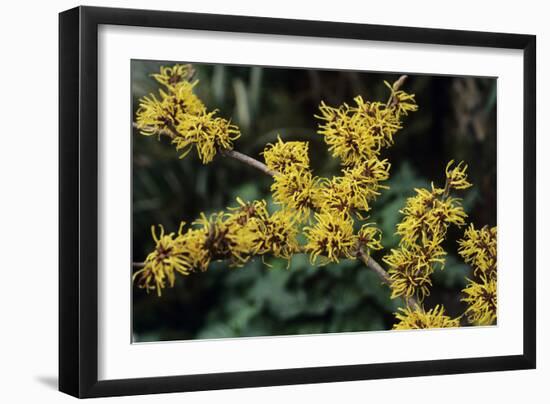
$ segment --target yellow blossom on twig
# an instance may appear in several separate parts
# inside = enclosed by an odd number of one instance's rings
[[[305,247],[306,252],[310,253],[310,259],[313,264],[318,261],[322,265],[332,262],[338,262],[342,258],[354,258],[356,254],[357,248],[356,240],[353,230],[353,220],[347,215],[340,214],[332,212],[315,213],[315,225],[304,227],[304,233],[308,241]]]
[[[152,77],[158,82],[171,89],[173,89],[183,82],[190,81],[194,75],[195,71],[191,64],[176,64],[170,67],[162,66],[160,68],[160,73],[152,74]]]
[[[417,329],[440,328],[447,328],[460,327],[459,317],[454,319],[445,314],[445,310],[443,306],[437,305],[436,307],[426,312],[423,308],[401,308],[398,313],[395,313],[395,316],[398,321],[392,328],[398,330]]]
[[[448,187],[458,190],[467,189],[473,185],[467,181],[467,176],[466,171],[468,166],[462,162],[461,162],[453,168],[454,160],[451,160],[447,165],[445,170],[446,174],[446,183]]]
[[[416,103],[414,94],[409,94],[402,90],[398,90],[398,87],[402,84],[398,81],[391,85],[386,81],[383,83],[390,89],[391,93],[390,98],[388,103],[388,107],[395,110],[398,117],[400,117],[404,115],[408,115],[408,112],[413,112],[418,110],[418,107]]]
[[[405,207],[400,211],[403,215],[403,219],[398,223],[396,233],[401,237],[399,249],[392,249],[391,253],[384,257],[384,261],[390,266],[388,273],[392,282],[392,298],[416,296],[421,301],[428,295],[431,284],[431,277],[435,264],[443,268],[446,254],[441,245],[446,236],[449,225],[461,226],[465,224],[466,214],[459,199],[449,196],[448,189],[435,187],[432,182],[431,189],[420,188],[415,189],[416,195],[407,199]],[[458,174],[452,174],[453,178],[461,184],[466,177],[465,171],[459,167]],[[447,185],[449,185],[449,164],[446,169]]]
[[[164,135],[170,137],[177,150],[182,152],[181,158],[185,157],[194,145],[201,160],[204,164],[211,162],[217,153],[233,149],[233,141],[241,137],[239,128],[226,119],[216,116],[217,110],[209,112],[193,91],[198,81],[192,83],[188,81],[192,75],[190,65],[176,65],[172,67],[161,67],[161,73],[153,75],[158,82],[166,86],[166,91],[160,89],[158,97],[154,94],[141,98],[136,116],[137,120],[136,124],[141,133],[148,136],[155,135],[159,136]]]
[[[216,111],[197,115],[188,114],[180,116],[179,122],[176,128],[177,132],[172,141],[175,144],[178,151],[182,151],[180,158],[185,157],[191,150],[194,145],[196,149],[199,157],[205,164],[211,162],[218,151],[231,150],[233,147],[233,141],[240,137],[240,132],[237,126],[223,118],[215,117]]]
[[[160,226],[160,231],[159,235],[156,234],[154,225],[151,228],[152,235],[156,245],[154,250],[146,258],[144,267],[133,274],[133,280],[137,279],[138,286],[148,291],[155,290],[160,297],[163,289],[168,286],[173,287],[175,282],[175,274],[179,273],[183,275],[188,275],[192,269],[192,265],[183,253],[182,243],[174,233],[165,234],[163,226]]]
[[[272,144],[268,144],[262,153],[268,168],[276,172],[284,174],[291,170],[309,170],[308,142],[298,141],[291,141],[283,142],[278,134],[278,141]]]
[[[478,281],[468,279],[468,285],[463,291],[467,297],[461,299],[469,305],[465,312],[469,322],[475,325],[490,325],[495,322],[497,315],[497,282],[495,277],[488,278],[482,275]]]
[[[296,238],[298,233],[296,213],[283,209],[276,212],[263,220],[259,220],[255,223],[256,227],[255,252],[261,255],[269,253],[275,256],[289,260],[299,249],[299,245]]]
[[[318,206],[321,191],[319,179],[313,176],[311,172],[307,170],[299,170],[297,167],[289,166],[286,173],[275,176],[271,189],[275,203],[285,206],[288,209],[296,210],[300,218],[307,218],[311,210]]]
[[[458,241],[459,247],[458,251],[466,263],[473,267],[473,271],[474,279],[468,279],[467,287],[463,291],[466,296],[461,300],[469,304],[465,313],[468,319],[472,324],[479,325],[488,325],[492,324],[496,321],[497,311],[497,227],[490,228],[485,226],[478,230],[472,224],[465,230],[464,239]]]
[[[409,112],[417,109],[414,99],[414,95],[410,95],[401,90],[396,90],[390,85],[392,103],[371,102],[365,101],[360,95],[354,98],[355,106],[344,104],[338,107],[331,107],[322,102],[319,108],[320,114],[315,116],[323,122],[319,126],[319,134],[323,135],[329,149],[335,157],[340,158],[345,166],[351,166],[378,155],[382,148],[392,145],[394,135],[401,127],[401,117]]]
[[[199,115],[207,112],[201,100],[193,93],[193,88],[198,82],[191,83],[187,82],[182,82],[176,87],[168,91],[160,90],[158,96],[154,94],[142,97],[139,102],[139,106],[136,115],[137,126],[141,133],[146,136],[157,135],[166,135],[172,138],[177,135],[176,128],[181,119],[189,115]]]
[[[481,275],[492,276],[496,273],[497,265],[497,227],[490,228],[485,226],[477,231],[472,224],[465,230],[464,239],[458,240],[459,246],[458,252],[463,257],[465,262],[473,267],[474,271],[474,275]]]

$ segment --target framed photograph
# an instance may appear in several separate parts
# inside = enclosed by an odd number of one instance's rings
[[[80,7],[60,13],[60,255],[59,390],[79,398],[478,372],[535,368],[535,321],[535,36],[525,35],[156,11]]]

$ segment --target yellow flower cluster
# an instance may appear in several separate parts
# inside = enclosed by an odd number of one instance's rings
[[[402,297],[411,297],[415,296],[420,300],[429,295],[432,284],[431,279],[435,264],[444,264],[444,250],[439,246],[429,251],[423,251],[422,248],[409,248],[402,246],[398,249],[392,249],[390,254],[384,257],[384,261],[389,267],[388,273],[391,283],[391,298]]]
[[[270,253],[287,259],[300,248],[296,241],[298,227],[311,220],[311,212],[315,212],[315,223],[304,229],[307,240],[304,250],[309,253],[313,262],[320,256],[322,262],[337,262],[341,257],[354,258],[359,252],[368,254],[370,250],[380,249],[380,230],[365,223],[355,235],[353,214],[363,220],[362,212],[368,212],[372,202],[386,186],[380,184],[389,178],[390,163],[379,158],[381,149],[392,144],[394,135],[401,126],[401,116],[416,109],[413,95],[391,88],[391,97],[387,104],[365,101],[359,96],[355,98],[355,106],[343,105],[335,109],[322,103],[320,109],[324,123],[318,132],[324,134],[330,150],[343,161],[342,174],[331,179],[315,177],[309,166],[308,143],[297,141],[284,142],[279,136],[275,143],[267,145],[263,153],[267,167],[276,174],[271,189],[274,201],[282,209],[270,216],[264,206],[244,204],[241,200],[239,209],[228,212],[220,212],[208,217],[203,214],[186,233],[169,237],[180,249],[192,245],[199,260],[194,262],[189,256],[183,257],[186,270],[206,270],[211,259],[227,259],[234,265],[242,265],[254,254]],[[164,87],[159,94],[141,98],[137,114],[137,125],[143,135],[167,135],[184,158],[194,147],[203,163],[211,162],[216,154],[233,148],[233,143],[240,135],[239,129],[228,121],[216,116],[216,111],[209,112],[193,91],[198,81],[191,82],[194,72],[192,66],[178,64],[171,67],[161,67],[160,72],[152,76]],[[162,279],[154,276],[147,278],[142,275],[152,271],[152,257],[139,275],[142,283],[153,285],[145,279]],[[243,214],[248,208],[262,213],[250,218]],[[184,247],[180,245],[184,235],[189,238]],[[177,267],[164,260],[170,271]],[[182,259],[175,248],[174,257]],[[332,228],[341,229],[333,233]],[[153,288],[162,289],[160,284]]]
[[[475,325],[491,325],[495,323],[497,316],[497,283],[496,278],[488,278],[482,275],[477,281],[469,280],[468,285],[463,291],[467,296],[461,300],[468,304],[468,307],[465,313],[469,322]]]
[[[379,190],[389,188],[379,183],[389,178],[390,163],[386,160],[379,160],[375,157],[351,167],[342,169],[342,176],[336,176],[329,180],[324,179],[319,200],[319,205],[321,209],[330,210],[345,213],[355,213],[361,218],[360,211],[367,212],[370,210],[370,202],[374,200],[380,194]]]
[[[354,223],[353,219],[348,215],[327,211],[323,211],[315,214],[316,222],[314,226],[307,226],[303,229],[308,242],[305,246],[305,250],[310,253],[310,259],[312,263],[318,263],[322,265],[332,262],[338,262],[342,258],[356,258],[361,249],[379,250],[383,247],[380,242],[381,238],[380,230],[367,224],[364,224],[356,236],[353,227]]]
[[[468,166],[462,162],[461,162],[453,168],[454,160],[451,160],[446,167],[446,188],[448,188],[459,190],[467,189],[473,185],[467,181],[467,175],[466,173]]]
[[[464,239],[458,241],[459,247],[458,251],[466,263],[473,267],[474,271],[474,275],[483,275],[491,277],[496,273],[497,267],[497,227],[490,228],[485,226],[478,230],[471,224],[465,231]]]
[[[258,226],[257,229],[257,236],[255,240],[255,250],[257,254],[262,254],[270,253],[275,256],[289,260],[293,254],[299,251],[299,246],[296,238],[298,233],[297,223],[295,215],[290,211],[282,209],[277,211],[270,216],[261,221],[256,222]]]
[[[334,156],[340,158],[343,166],[341,175],[330,179],[315,177],[309,167],[308,142],[283,142],[279,137],[277,143],[268,145],[263,153],[267,167],[277,173],[271,188],[275,202],[295,212],[299,221],[310,221],[310,212],[314,212],[314,224],[303,228],[308,241],[304,248],[309,253],[311,262],[337,262],[341,258],[355,258],[359,252],[368,254],[370,250],[380,249],[380,230],[368,225],[363,225],[358,233],[354,234],[354,216],[364,220],[362,213],[370,211],[372,202],[386,186],[380,184],[389,178],[390,164],[387,159],[379,159],[382,148],[393,145],[393,136],[401,127],[401,119],[406,113],[417,109],[413,96],[395,89],[391,87],[390,101],[386,104],[379,102],[366,102],[361,96],[355,97],[355,107],[344,104],[336,108],[321,103],[319,119],[323,122],[318,129]]]
[[[392,298],[416,296],[420,301],[429,294],[431,283],[430,277],[437,265],[443,268],[446,254],[441,245],[445,238],[449,225],[461,226],[465,224],[466,215],[459,199],[448,195],[452,189],[464,189],[471,185],[466,180],[465,166],[460,163],[457,167],[452,168],[453,160],[446,166],[446,183],[445,188],[436,188],[432,182],[431,189],[415,189],[416,195],[407,199],[406,206],[400,212],[404,215],[395,232],[401,237],[399,249],[393,249],[383,260],[391,267],[388,271],[392,284]]]
[[[184,81],[190,82],[196,72],[191,64],[177,64],[171,67],[160,66],[160,73],[156,73],[151,76],[156,79],[155,80],[168,88],[175,89]]]
[[[267,166],[273,171],[278,173],[285,174],[291,171],[309,170],[308,142],[298,141],[291,141],[283,142],[279,134],[277,137],[277,142],[273,144],[268,144],[262,153]]]
[[[416,110],[414,95],[392,90],[391,103],[372,102],[363,100],[361,96],[356,96],[354,106],[344,104],[338,107],[331,107],[322,102],[319,109],[321,114],[316,117],[322,121],[318,133],[323,135],[330,152],[342,162],[342,174],[329,179],[313,177],[309,169],[309,161],[302,156],[307,155],[307,142],[289,142],[284,150],[292,153],[284,153],[280,139],[276,160],[272,154],[269,162],[265,151],[266,163],[273,169],[277,161],[281,175],[277,175],[272,188],[275,201],[296,210],[303,216],[308,217],[310,210],[314,210],[314,224],[304,228],[304,233],[308,241],[304,248],[310,255],[310,260],[322,264],[337,262],[341,258],[356,258],[359,253],[369,254],[371,250],[381,249],[380,240],[380,230],[370,225],[363,225],[357,234],[354,233],[354,216],[364,220],[362,213],[370,211],[372,201],[380,194],[380,190],[388,188],[380,183],[389,178],[390,162],[379,157],[382,149],[393,144],[393,136],[401,127],[401,117],[408,111]],[[271,147],[269,153],[275,153],[275,147]]]
[[[205,112],[205,107],[197,96],[194,94],[193,89],[197,82],[191,83],[183,80],[176,88],[171,88],[166,91],[160,89],[158,96],[154,94],[142,97],[139,102],[139,106],[136,115],[137,125],[143,135],[149,136],[154,135],[166,135],[170,137],[174,137],[176,132],[176,127],[179,121],[178,117],[190,115],[194,116]]]
[[[301,221],[308,218],[311,210],[317,208],[320,195],[320,182],[319,178],[315,177],[309,167],[308,142],[295,141],[283,142],[279,135],[277,142],[273,144],[268,144],[262,153],[265,161],[268,168],[276,173],[271,189],[274,201],[286,209],[293,210],[297,213],[297,219]]]
[[[271,189],[274,201],[288,209],[296,210],[297,216],[300,220],[308,218],[311,210],[318,207],[321,189],[319,178],[313,176],[311,170],[300,169],[296,166],[290,165],[285,172],[275,176]]]
[[[383,83],[390,89],[391,95],[388,104],[390,108],[394,111],[398,118],[408,115],[408,112],[412,112],[417,111],[418,107],[416,103],[414,94],[409,94],[404,91],[398,89],[402,84],[401,80],[402,80],[406,77],[401,77],[401,78],[392,85],[391,85],[386,81]]]
[[[193,68],[189,65],[176,65],[172,67],[161,67],[160,73],[152,75],[159,83],[165,86],[166,90],[159,90],[159,96],[152,94],[141,99],[137,113],[137,126],[143,135],[166,135],[170,137],[172,142],[183,158],[195,147],[202,162],[206,164],[212,161],[217,152],[233,149],[233,141],[240,137],[240,130],[229,121],[216,115],[216,110],[209,112],[199,98],[194,94],[193,90],[198,81],[193,82],[189,81],[193,75]]]
[[[192,269],[190,262],[186,258],[186,253],[190,249],[186,249],[181,241],[181,226],[178,235],[171,233],[166,235],[163,226],[160,226],[160,233],[158,236],[153,225],[151,229],[153,238],[156,244],[154,251],[147,256],[144,267],[133,274],[133,279],[138,279],[138,286],[147,290],[156,290],[160,297],[162,289],[166,287],[168,282],[169,287],[174,287],[176,272],[184,275],[188,275]]]
[[[379,194],[378,190],[385,187],[378,182],[388,179],[390,165],[387,160],[370,159],[352,167],[344,168],[342,176],[329,179],[315,177],[309,167],[308,143],[293,141],[285,142],[279,137],[276,143],[267,145],[262,154],[269,169],[277,173],[271,188],[275,203],[282,205],[285,212],[293,213],[298,223],[309,221],[311,211],[314,211],[314,224],[303,228],[307,241],[303,250],[310,254],[310,260],[322,264],[337,262],[342,258],[355,258],[360,250],[367,253],[371,250],[383,248],[380,244],[380,231],[369,225],[363,225],[358,233],[354,234],[354,221],[351,215],[353,210],[369,211],[369,202]]]
[[[162,225],[160,236],[156,235],[153,227],[153,238],[156,244],[155,249],[147,258],[142,269],[136,272],[132,278],[137,279],[138,286],[147,290],[156,290],[159,297],[163,288],[174,286],[176,273],[187,275],[198,270],[205,272],[212,260],[228,260],[232,266],[241,267],[254,255],[261,255],[269,253],[277,257],[288,259],[298,250],[296,221],[292,213],[281,209],[270,215],[265,200],[246,202],[237,197],[238,206],[230,208],[225,212],[214,213],[208,217],[204,214],[192,224],[195,226],[184,231],[183,221],[178,233],[165,234]]]
[[[417,111],[417,106],[413,96],[401,91],[395,91],[393,87],[386,83],[392,91],[389,103],[374,102],[364,101],[362,97],[358,96],[354,99],[355,105],[351,106],[345,103],[338,107],[331,107],[322,102],[319,108],[321,114],[316,117],[322,121],[318,133],[323,135],[329,149],[333,156],[341,159],[344,166],[350,166],[378,156],[382,148],[392,146],[394,134],[401,128],[401,118],[409,111]]]
[[[497,257],[496,253],[497,245],[497,227],[490,228],[486,226],[477,231],[472,224],[465,232],[464,239],[459,240],[459,248],[458,252],[462,256],[466,263],[473,267],[474,279],[468,279],[467,287],[463,291],[466,296],[461,300],[469,304],[465,313],[471,323],[475,325],[491,325],[496,321],[497,315]]]
[[[460,323],[459,318],[453,319],[445,314],[445,310],[443,306],[436,305],[436,307],[428,311],[419,307],[413,309],[408,307],[404,308],[399,308],[400,312],[394,314],[398,321],[392,328],[398,330],[418,329],[441,328],[448,328],[459,327]]]

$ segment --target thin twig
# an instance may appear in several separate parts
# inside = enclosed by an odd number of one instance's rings
[[[278,175],[277,172],[270,169],[263,163],[247,155],[237,151],[233,150],[224,150],[221,154],[225,156],[233,158],[261,171],[267,175],[274,176]]]
[[[382,281],[389,286],[391,285],[391,280],[387,272],[383,269],[379,263],[374,260],[371,256],[361,251],[360,256],[361,260],[365,263],[365,265],[375,272]]]
[[[393,105],[397,101],[394,96],[394,93],[398,91],[403,85],[408,77],[407,75],[401,75],[398,80],[393,83],[392,88],[392,93],[389,98],[386,105],[388,107]]]

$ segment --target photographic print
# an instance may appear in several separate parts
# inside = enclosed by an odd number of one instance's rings
[[[131,60],[132,115],[132,342],[141,342],[401,330],[497,325],[496,130],[497,78],[483,77],[209,64],[180,61]]]

